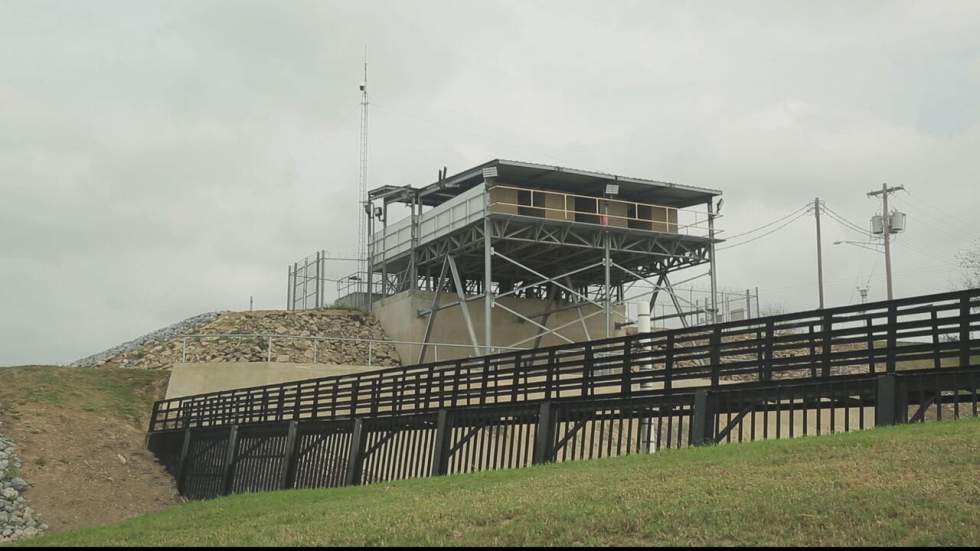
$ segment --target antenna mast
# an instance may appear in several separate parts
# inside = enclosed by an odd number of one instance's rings
[[[368,100],[367,49],[365,45],[364,62],[364,71],[363,82],[360,86],[361,100],[359,179],[356,197],[357,227],[357,260],[356,271],[359,276],[367,277],[366,284],[370,286],[370,274],[366,274],[367,244],[367,227],[369,214],[365,211],[367,207],[368,153]]]

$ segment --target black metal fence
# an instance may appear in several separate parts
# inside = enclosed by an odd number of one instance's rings
[[[980,289],[611,339],[541,349],[202,395],[155,403],[147,445],[175,477],[181,494],[191,498],[205,498],[237,492],[350,485],[651,452],[694,445],[774,439],[852,431],[879,425],[978,416],[979,370],[977,332]]]
[[[612,395],[631,397],[649,393],[651,388],[673,389],[688,386],[719,387],[749,381],[821,380],[843,374],[871,375],[927,367],[938,369],[969,367],[980,352],[974,333],[980,330],[980,289],[948,293],[664,331],[515,352],[198,395],[156,402],[149,432],[187,428],[197,428],[314,419],[331,419],[438,411],[445,408]]]
[[[149,446],[176,478],[181,494],[194,500],[232,493],[292,488],[332,487],[498,469],[522,468],[532,464],[628,455],[698,445],[786,438],[854,431],[885,424],[979,416],[977,407],[980,367],[935,370],[931,369],[876,375],[843,375],[816,381],[768,381],[709,388],[669,390],[638,397],[595,397],[464,407],[427,412],[330,419],[308,419],[155,432],[149,435]]]

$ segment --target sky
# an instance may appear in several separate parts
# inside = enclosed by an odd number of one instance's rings
[[[980,238],[975,216],[980,195],[980,1],[693,2],[452,1],[381,2],[273,0],[111,1],[0,0],[0,365],[67,363],[193,315],[218,310],[271,309],[285,305],[287,265],[320,249],[340,258],[354,253],[361,68],[366,47],[370,82],[369,185],[426,185],[444,165],[451,174],[499,157],[721,189],[725,200],[718,228],[732,236],[780,218],[818,197],[839,215],[863,227],[881,204],[865,196],[884,182],[908,189],[893,196],[893,205],[908,214],[908,229],[894,241],[894,294],[908,296],[955,289],[963,280],[955,257]],[[769,236],[718,253],[719,286],[735,290],[758,287],[763,308],[790,311],[817,307],[814,217],[805,216]],[[882,254],[838,241],[865,238],[826,217],[822,218],[826,301],[829,306],[858,303],[857,285],[868,285],[870,301],[886,295]],[[351,271],[351,265],[337,262],[335,277]]]

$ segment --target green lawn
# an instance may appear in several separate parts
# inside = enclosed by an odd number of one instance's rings
[[[45,545],[673,545],[980,545],[980,420],[970,419],[879,429],[840,435],[670,451],[651,456],[639,456],[329,490],[303,490],[244,495],[174,506],[163,511],[110,526],[52,535],[23,543]]]

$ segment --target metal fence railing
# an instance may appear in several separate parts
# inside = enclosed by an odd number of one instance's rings
[[[980,343],[974,337],[979,328],[980,289],[962,291],[767,317],[477,357],[190,396],[155,403],[149,431],[315,419],[350,418],[367,415],[422,413],[441,409],[546,400],[608,396],[632,397],[658,387],[668,391],[686,386],[704,386],[714,389],[742,382],[766,383],[777,380],[823,380],[840,375],[873,375],[926,367],[935,369],[971,367],[980,352]]]
[[[977,404],[980,368],[968,368],[928,369],[872,375],[844,375],[815,380],[744,383],[714,388],[662,390],[641,396],[595,397],[448,408],[430,412],[297,420],[270,420],[264,423],[156,432],[149,434],[148,446],[175,477],[180,494],[195,500],[233,493],[293,488],[335,487],[450,474],[525,467],[534,464],[649,453],[664,449],[847,432],[881,425],[979,416]]]

